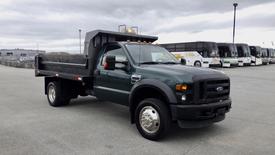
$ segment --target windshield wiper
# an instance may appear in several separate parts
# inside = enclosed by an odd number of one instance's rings
[[[147,62],[142,62],[139,64],[159,64],[159,62],[149,61]]]

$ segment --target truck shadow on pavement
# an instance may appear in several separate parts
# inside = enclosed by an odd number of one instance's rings
[[[197,128],[183,129],[178,126],[177,123],[173,123],[173,124],[171,127],[169,135],[163,140],[166,141],[185,141],[185,140],[187,141],[191,139],[206,139],[212,137],[213,137],[224,134],[225,131],[226,133],[226,128],[225,128],[218,124],[214,124],[210,126],[201,128]]]
[[[82,115],[86,115],[92,119],[94,117],[99,118],[104,120],[101,121],[117,123],[117,125],[128,130],[130,129],[130,133],[134,134],[141,137],[136,129],[135,125],[130,124],[128,107],[108,102],[104,102],[100,101],[95,98],[91,97],[87,97],[83,98],[79,98],[71,101],[71,103],[65,107],[71,110],[79,112]],[[222,135],[228,131],[228,129],[218,124],[214,124],[210,126],[202,128],[188,129],[183,129],[178,127],[177,123],[173,122],[170,131],[166,137],[159,142],[187,141],[191,139],[195,139],[199,140],[214,136]]]

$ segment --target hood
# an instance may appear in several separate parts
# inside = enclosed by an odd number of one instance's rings
[[[179,64],[173,65],[162,64],[158,64],[156,65],[144,65],[140,66],[140,68],[145,75],[150,76],[154,76],[155,79],[161,79],[161,81],[166,80],[175,80],[178,82],[190,83],[196,80],[200,79],[219,78],[228,78],[225,74],[220,71],[215,70],[207,68],[204,68],[192,67]]]

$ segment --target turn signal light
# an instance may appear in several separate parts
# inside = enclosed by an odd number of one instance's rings
[[[188,87],[187,86],[186,84],[180,84],[176,85],[176,90],[179,91],[186,91]]]

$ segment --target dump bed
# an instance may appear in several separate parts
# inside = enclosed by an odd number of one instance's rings
[[[71,79],[74,80],[79,77],[87,77],[89,76],[88,63],[88,58],[83,55],[77,54],[79,55],[73,54],[41,54],[36,57],[36,76],[59,76],[67,79]]]
[[[35,66],[35,72],[36,76],[56,76],[61,77],[66,79],[75,80],[93,77],[94,71],[97,61],[99,52],[106,43],[121,41],[140,41],[153,42],[157,40],[157,37],[141,35],[116,32],[100,30],[97,30],[86,33],[84,53],[83,55],[77,54],[64,54],[66,53],[58,54],[41,54],[36,57]]]

